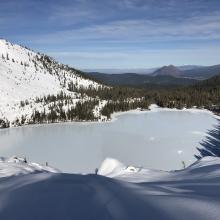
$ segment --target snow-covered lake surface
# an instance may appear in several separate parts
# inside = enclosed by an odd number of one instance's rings
[[[208,130],[213,128],[217,121],[212,114],[202,111],[176,111],[157,109],[152,111],[136,113],[136,111],[116,116],[117,120],[107,123],[71,123],[30,126],[8,129],[0,131],[0,156],[7,156],[15,155],[22,156],[26,156],[28,160],[35,161],[43,164],[47,161],[51,165],[56,167],[65,172],[76,173],[85,172],[83,173],[94,172],[95,168],[100,167],[101,162],[107,157],[112,157],[117,159],[128,165],[130,164],[150,168],[167,170],[178,169],[182,169],[182,160],[188,165],[195,161],[194,154],[197,153],[196,147],[200,147],[199,142],[204,139]]]

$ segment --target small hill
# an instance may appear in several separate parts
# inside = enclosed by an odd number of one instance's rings
[[[178,69],[178,68],[173,65],[168,65],[170,66],[165,66],[159,69],[152,73],[152,76],[167,76],[180,77],[182,75],[182,71]]]

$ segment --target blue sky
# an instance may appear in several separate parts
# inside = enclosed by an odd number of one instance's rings
[[[49,54],[62,62],[78,68],[148,68],[171,64],[178,65],[190,64],[205,65],[210,65],[220,63],[220,0],[61,0],[0,0],[0,37],[8,39],[10,41],[27,46],[35,50]]]

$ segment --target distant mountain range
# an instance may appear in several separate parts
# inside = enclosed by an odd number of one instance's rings
[[[157,87],[182,86],[191,85],[195,84],[198,80],[203,80],[207,79],[216,75],[220,75],[220,65],[209,66],[205,67],[197,66],[185,66],[177,67],[173,65],[169,65],[156,69],[151,73],[146,74],[134,73],[127,73],[111,74],[96,72],[87,72],[87,75],[108,85],[117,86],[121,86],[144,87]]]
[[[157,70],[153,73],[152,72],[152,76],[159,75],[169,75],[175,77],[185,78],[185,77],[194,79],[201,80],[207,79],[214,76],[219,75],[220,75],[220,65],[216,65],[203,67],[196,67],[192,69],[184,69],[177,67],[176,67],[172,65],[168,65],[170,66],[165,66]]]
[[[134,73],[116,74],[107,74],[101,73],[94,72],[90,73],[87,73],[89,76],[104,83],[108,85],[117,86],[123,86],[140,87],[144,88],[157,87],[163,87],[191,85],[196,83],[198,81],[195,79],[174,77],[169,75],[155,75],[157,76],[138,74]]]
[[[207,79],[211,77],[216,75],[220,75],[220,64],[218,65],[216,65],[204,67],[195,68],[197,69],[186,70],[183,72],[183,76],[188,77],[194,78],[197,79]]]

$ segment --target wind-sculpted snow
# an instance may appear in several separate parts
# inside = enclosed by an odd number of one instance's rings
[[[99,173],[105,172],[105,176],[92,174],[88,175],[83,175],[56,173],[41,171],[0,178],[0,219],[9,220],[15,219],[30,220],[46,220],[50,219],[57,220],[66,220],[70,219],[85,220],[107,220],[111,219],[122,220],[147,220],[145,219],[158,220],[174,219],[183,220],[189,219],[210,220],[219,219],[220,215],[220,158],[209,157],[197,162],[184,170],[167,172],[143,169],[125,165],[113,159],[107,159],[100,168]],[[0,164],[0,168],[2,171],[2,164],[11,166],[15,163],[14,159],[7,163],[4,159]],[[107,177],[109,172],[114,178]],[[24,160],[18,163],[25,165]]]

